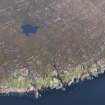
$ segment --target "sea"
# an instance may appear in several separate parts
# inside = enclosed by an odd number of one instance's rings
[[[98,78],[95,78],[91,80],[85,80],[73,85],[69,87],[66,87],[66,89],[60,90],[52,89],[54,90],[49,89],[45,91],[42,92],[40,97],[37,99],[36,100],[35,96],[30,94],[31,95],[12,95],[4,96],[0,96],[0,105],[105,105],[105,74],[101,75],[100,74]]]

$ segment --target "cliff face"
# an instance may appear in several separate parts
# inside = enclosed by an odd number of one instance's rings
[[[15,0],[3,0],[0,4],[0,80],[1,86],[8,87],[14,87],[21,88],[19,87],[25,88],[33,86],[35,87],[40,86],[38,87],[44,86],[45,88],[47,84],[52,86],[53,84],[57,84],[61,85],[62,82],[67,82],[73,78],[78,78],[77,77],[87,73],[93,73],[98,71],[104,63],[105,53],[105,9],[104,11],[105,4],[105,0],[59,0],[28,0],[21,1]],[[21,29],[21,25],[26,23],[30,24],[37,25],[39,29],[37,33],[33,34],[29,37],[24,34]],[[91,70],[90,68],[96,68]],[[68,72],[70,73],[68,76]],[[101,64],[100,62],[101,59]]]

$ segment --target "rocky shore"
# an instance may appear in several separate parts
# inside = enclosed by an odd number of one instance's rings
[[[105,71],[105,65],[104,67],[105,62],[104,62],[105,60],[103,59],[101,59],[101,60],[96,63],[98,64],[93,64],[88,68],[87,69],[86,64],[84,68],[80,65],[79,65],[76,67],[72,69],[74,70],[70,71],[66,71],[58,75],[60,75],[59,79],[57,76],[57,72],[55,71],[54,70],[52,74],[53,78],[46,77],[46,78],[44,81],[42,78],[38,78],[37,81],[36,87],[32,85],[30,87],[26,88],[15,88],[11,87],[11,89],[9,86],[9,88],[5,86],[4,88],[4,86],[0,86],[0,94],[6,94],[4,95],[14,93],[20,94],[31,93],[35,94],[36,98],[39,96],[39,91],[42,91],[48,88],[53,89],[63,89],[65,85],[66,86],[71,86],[71,85],[80,81],[82,81],[94,78],[94,77],[98,77],[99,74],[103,74]],[[59,80],[62,79],[62,82]],[[49,83],[48,81],[49,79]]]

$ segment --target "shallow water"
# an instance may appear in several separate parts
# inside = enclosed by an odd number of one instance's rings
[[[35,97],[29,96],[0,96],[0,105],[105,105],[105,74],[100,76],[99,77],[99,78],[92,80],[85,81],[78,84],[74,85],[69,88],[67,87],[66,91],[58,90],[60,91],[56,90],[48,90],[47,92],[43,92],[42,97],[38,98],[40,99],[35,99]]]

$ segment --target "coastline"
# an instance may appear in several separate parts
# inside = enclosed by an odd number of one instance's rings
[[[36,98],[38,98],[40,94],[39,95],[39,91],[42,91],[48,89],[46,88],[55,89],[64,89],[64,86],[69,86],[69,88],[72,84],[77,83],[81,81],[92,79],[93,79],[93,77],[99,78],[98,77],[99,74],[104,74],[105,70],[105,65],[104,67],[105,61],[104,59],[99,60],[97,64],[99,65],[97,66],[96,64],[92,64],[92,66],[88,68],[88,71],[84,70],[86,69],[82,67],[84,65],[80,66],[82,65],[78,65],[75,69],[74,67],[72,72],[71,71],[66,71],[62,74],[60,74],[61,80],[62,78],[63,83],[61,83],[61,81],[56,77],[54,77],[52,81],[51,79],[49,82],[50,83],[46,85],[45,83],[43,87],[43,83],[44,83],[41,79],[40,77],[37,83],[37,86],[36,87],[32,86],[31,86],[28,88],[10,88],[1,86],[0,89],[0,94],[5,94],[5,95],[13,93],[20,94],[25,94],[32,93],[34,94]],[[53,72],[52,74],[55,76]],[[74,76],[73,73],[71,73],[74,72]],[[47,81],[47,80],[48,79],[44,80]],[[83,72],[80,72],[81,71]]]

